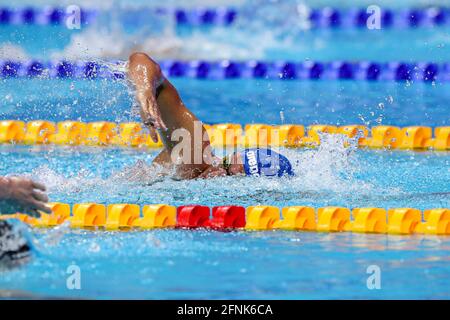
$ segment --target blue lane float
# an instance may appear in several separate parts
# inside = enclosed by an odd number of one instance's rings
[[[175,9],[173,14],[176,22],[179,25],[223,25],[225,26],[234,23],[238,14],[237,10],[233,8],[202,8],[187,10],[179,8],[181,9]]]
[[[42,8],[30,7],[18,8],[0,7],[0,26],[3,25],[65,25],[65,21],[72,13],[67,13],[65,8],[57,7],[48,7]],[[96,14],[95,10],[80,9],[80,21],[81,25],[85,25],[95,20]]]
[[[381,28],[391,28],[395,27],[402,28],[426,27],[446,25],[450,22],[450,12],[449,8],[437,7],[430,7],[426,8],[410,8],[398,10],[382,9],[380,13],[381,23]],[[349,27],[366,28],[368,19],[371,15],[366,8],[356,8],[344,10],[328,7],[324,8],[311,10],[308,16],[310,22],[313,28],[320,28],[329,27],[333,28],[344,27]]]
[[[65,20],[71,15],[66,12],[65,8],[59,7],[50,7],[42,8],[30,7],[18,8],[0,7],[0,25],[64,25]],[[200,25],[231,25],[235,20],[238,12],[232,8],[221,8],[201,8],[185,10],[186,9],[170,9],[158,8],[148,11],[149,14],[166,15],[172,15],[178,25],[189,25],[193,26]],[[91,22],[95,21],[96,17],[103,11],[90,9],[80,9],[80,16],[81,24],[85,25]]]
[[[408,8],[399,10],[381,9],[381,28],[408,28],[442,26],[450,24],[450,8],[442,7],[429,7],[425,8]],[[177,8],[173,9],[161,8],[151,9],[153,13],[160,15],[172,15],[177,25],[182,26],[215,26],[228,26],[234,24],[240,15],[244,15],[238,8],[231,8],[219,7],[217,8],[195,8],[189,9]],[[329,7],[308,10],[303,18],[309,21],[311,28],[359,28],[363,29],[367,27],[367,21],[370,15],[365,8],[340,9]],[[16,8],[0,7],[0,25],[36,24],[41,25],[63,25],[67,14],[64,8],[56,7],[37,8],[33,7]],[[84,25],[93,21],[102,12],[91,9],[81,9],[81,20]]]
[[[300,62],[286,61],[267,62],[254,60],[246,61],[189,61],[165,60],[160,62],[161,68],[167,76],[172,78],[179,77],[203,79],[226,79],[249,78],[260,79],[337,80],[396,81],[423,81],[427,82],[440,81],[450,81],[450,63],[436,63],[420,62],[416,63],[396,62],[381,63],[375,62],[355,62],[339,61],[329,62],[307,61]],[[33,60],[24,62],[16,61],[0,61],[0,78],[83,78],[87,79],[104,78],[123,79],[125,76],[123,72],[123,62],[111,62],[106,65],[93,61],[59,61],[47,62]]]

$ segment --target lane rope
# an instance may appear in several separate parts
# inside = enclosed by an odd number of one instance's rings
[[[244,61],[233,61],[229,60],[217,61],[184,61],[164,60],[159,63],[164,74],[172,78],[180,77],[212,80],[229,79],[261,79],[336,80],[381,81],[422,81],[426,82],[445,81],[450,81],[450,63],[420,62],[416,63],[390,62],[383,63],[362,61],[363,62],[351,62],[341,61],[327,62],[309,61],[299,62],[285,61],[267,62],[254,60]],[[124,79],[126,74],[118,69],[123,69],[123,62],[112,61],[107,65],[91,61],[85,62],[81,61],[75,62],[66,61],[46,62],[34,60],[28,61],[0,61],[0,78],[35,78],[50,79],[54,78],[69,79]],[[117,68],[110,67],[115,64]]]
[[[195,229],[202,228],[220,230],[238,230],[255,231],[278,230],[332,232],[347,232],[409,235],[413,234],[450,235],[450,209],[442,208],[436,208],[422,211],[414,208],[393,208],[388,210],[381,208],[362,208],[328,207],[314,208],[306,206],[293,206],[281,208],[273,206],[258,205],[245,208],[241,206],[219,206],[211,208],[203,205],[188,205],[176,207],[165,204],[146,205],[141,207],[134,204],[108,204],[88,203],[74,204],[71,209],[70,204],[60,203],[51,203],[52,214],[42,213],[41,218],[33,218],[24,214],[1,215],[0,219],[18,219],[35,227],[55,227],[65,223],[74,228],[83,228],[103,230],[127,230],[169,228],[182,228]]]
[[[450,81],[450,63],[440,63],[426,62],[408,63],[399,61],[382,63],[366,61],[357,62],[341,61],[324,62],[314,61],[277,61],[273,62],[252,60],[242,61],[223,60],[219,61],[190,61],[164,60],[159,63],[164,74],[172,78],[180,77],[212,80],[229,79],[242,79],[327,80],[385,81],[417,81],[421,82]],[[124,79],[126,74],[118,69],[123,69],[124,62],[112,61],[108,64],[103,64],[93,61],[40,61],[36,60],[24,61],[0,60],[0,78],[29,78],[94,79],[98,78],[117,79]],[[110,68],[115,64],[118,68]]]
[[[226,7],[209,8],[205,7],[193,8],[161,8],[139,8],[135,10],[124,10],[130,14],[143,14],[172,17],[178,26],[187,26],[191,27],[204,26],[229,26],[235,24],[238,18],[246,14],[238,8]],[[299,13],[298,19],[306,22],[308,27],[313,29],[334,28],[352,28],[367,29],[367,25],[373,13],[366,8],[358,8],[342,9],[329,7],[306,9]],[[427,7],[425,8],[409,8],[396,10],[380,8],[381,28],[409,28],[446,26],[450,25],[450,9],[446,7]],[[16,8],[2,7],[0,11],[0,25],[64,25],[71,14],[61,7],[47,7],[43,8],[31,7]],[[85,8],[80,11],[82,24],[86,25],[95,21],[103,11]],[[131,21],[127,19],[125,23],[135,25],[141,23],[139,19]]]
[[[48,7],[39,8],[30,6],[28,7],[16,8],[6,7],[0,7],[0,27],[3,25],[42,25],[65,26],[66,20],[74,14],[69,9],[69,7],[65,8],[59,7]],[[80,12],[80,19],[81,25],[86,25],[95,20],[97,12],[95,10],[81,9]]]
[[[433,128],[425,126],[411,126],[402,128],[395,126],[385,125],[375,126],[371,128],[361,125],[346,125],[342,126],[326,125],[311,125],[306,127],[302,125],[290,124],[275,126],[264,124],[248,124],[243,127],[239,124],[225,123],[212,125],[204,124],[212,146],[217,147],[307,147],[318,147],[324,134],[332,135],[336,134],[345,135],[342,143],[346,146],[350,146],[349,138],[355,140],[354,144],[362,148],[402,149],[411,150],[432,150],[441,151],[450,150],[450,126],[446,126]],[[77,146],[81,145],[90,146],[112,146],[162,148],[161,140],[155,143],[150,137],[147,130],[138,122],[118,123],[103,121],[86,123],[75,121],[65,121],[56,123],[42,120],[26,122],[15,120],[1,120],[0,125],[0,144],[44,145],[48,144]]]

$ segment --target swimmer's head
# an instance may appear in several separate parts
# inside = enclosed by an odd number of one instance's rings
[[[9,269],[23,264],[27,262],[31,259],[31,247],[30,242],[27,237],[22,234],[22,230],[17,226],[17,222],[13,220],[9,222],[0,219],[0,274],[3,269]]]
[[[257,148],[252,149],[247,149],[240,153],[234,153],[224,159],[224,166],[229,175],[243,175],[259,177],[260,176],[276,176],[280,177],[285,175],[290,176],[294,175],[290,161],[284,156],[276,152],[269,149]]]

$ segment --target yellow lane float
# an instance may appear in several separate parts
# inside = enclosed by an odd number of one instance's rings
[[[428,127],[412,126],[414,127],[406,127],[401,130],[401,143],[398,148],[405,149],[421,149],[428,148],[432,146],[432,128]]]
[[[115,123],[107,122],[91,122],[93,123],[88,123],[87,128],[87,132],[86,137],[84,143],[87,145],[91,145],[93,146],[98,145],[102,146],[110,145],[114,138],[117,134],[117,127]]]
[[[106,210],[105,206],[101,204],[89,203],[82,204],[75,204],[73,207],[73,215],[70,220],[71,222],[71,226],[77,228],[89,227],[87,228],[95,227],[104,227],[106,222]]]
[[[260,146],[265,147],[272,145],[272,142],[279,141],[278,137],[272,137],[272,133],[277,134],[277,133],[272,126],[264,124],[252,124],[245,126],[245,130],[244,143],[245,147],[256,147]]]
[[[227,124],[219,124],[211,126],[207,128],[208,135],[213,146],[237,146],[242,143],[241,138],[243,133],[241,125],[237,124],[225,123]]]
[[[176,223],[176,207],[163,204],[159,204],[155,205],[147,205],[143,207],[143,217],[135,220],[133,223],[133,227],[138,227],[143,229],[164,228],[175,227]]]
[[[117,230],[121,228],[129,228],[133,226],[134,221],[140,217],[140,206],[133,204],[111,204],[107,206],[107,216],[105,226],[107,230]]]
[[[26,144],[32,145],[37,144],[45,144],[50,142],[48,138],[56,132],[56,127],[54,123],[47,121],[42,121],[32,121],[27,123],[25,131],[25,135],[23,141]]]
[[[282,215],[283,219],[275,222],[274,227],[278,229],[289,230],[306,230],[311,231],[316,230],[315,212],[314,208],[310,207],[296,206],[286,207],[282,209]]]
[[[146,143],[147,137],[143,131],[142,125],[138,123],[123,123],[119,125],[119,134],[112,139],[112,143],[116,145],[134,147],[142,145]]]
[[[79,145],[83,143],[86,137],[87,126],[85,123],[74,121],[66,121],[57,123],[57,130],[55,134],[49,136],[49,142],[60,145]]]
[[[403,128],[385,125],[375,126],[370,129],[362,125],[346,125],[342,126],[326,125],[312,125],[308,127],[307,136],[303,125],[290,124],[275,126],[264,124],[247,124],[243,132],[241,124],[225,123],[224,124],[204,125],[213,147],[233,147],[317,147],[320,143],[320,135],[325,134],[342,134],[354,139],[358,134],[358,146],[370,148],[405,149],[409,150],[430,149],[443,151],[450,150],[450,127],[436,127],[433,132],[432,127],[420,126],[412,126]],[[76,121],[65,121],[55,124],[51,122],[42,120],[25,123],[21,121],[9,120],[2,120],[0,124],[0,143],[44,144],[48,143],[70,145],[106,146],[111,145],[130,147],[146,146],[150,148],[161,148],[163,145],[160,137],[156,143],[152,140],[147,130],[139,123],[134,122],[117,124],[110,122],[103,121],[88,123],[83,123]],[[345,146],[349,145],[351,141],[344,141]]]
[[[0,143],[18,143],[23,142],[24,137],[25,133],[25,123],[21,121],[3,120],[4,121],[0,121]]]
[[[51,227],[59,225],[63,223],[70,218],[70,205],[63,203],[51,203],[47,205],[51,208],[52,212],[51,214],[41,213],[41,217],[36,221],[36,226],[41,227]]]
[[[300,145],[301,141],[305,134],[305,130],[304,126],[300,125],[282,125],[277,127],[273,130],[278,131],[279,146],[292,147],[296,147]]]
[[[385,233],[387,229],[387,217],[386,210],[379,208],[356,208],[352,210],[353,221],[351,223],[351,232],[368,233]]]
[[[439,127],[435,128],[435,138],[433,142],[433,148],[436,150],[450,150],[450,127]]]
[[[419,233],[437,235],[450,235],[450,209],[432,209],[430,210],[424,210],[424,218],[425,222],[420,223],[416,228],[415,232]]]
[[[246,222],[245,229],[250,230],[266,230],[273,229],[280,218],[279,208],[272,206],[249,206],[246,211]]]
[[[402,133],[400,127],[390,126],[376,126],[372,127],[371,131],[372,137],[367,139],[368,143],[368,146],[375,148],[396,148],[401,145],[401,141]]]
[[[422,219],[420,210],[411,208],[398,208],[394,209],[388,209],[388,221],[387,232],[393,234],[412,234],[415,230],[417,226],[421,221]]]
[[[349,231],[350,225],[350,210],[346,208],[338,207],[326,207],[322,208],[319,208],[317,212],[318,216],[317,231],[330,232],[345,231]]]

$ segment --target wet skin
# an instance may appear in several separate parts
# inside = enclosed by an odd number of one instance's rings
[[[183,179],[204,178],[240,174],[244,173],[242,164],[236,162],[226,170],[222,165],[222,159],[213,155],[209,138],[203,125],[199,126],[199,120],[183,103],[175,87],[164,77],[158,64],[144,53],[135,53],[130,56],[128,64],[128,77],[134,85],[136,90],[136,98],[141,108],[141,117],[145,125],[149,128],[152,139],[157,142],[157,131],[164,145],[162,152],[154,159],[153,163],[169,169],[175,169],[177,178]],[[177,156],[172,157],[174,149],[179,141],[172,141],[172,136],[176,129],[183,129],[188,131],[191,137],[190,154],[187,158],[192,160],[187,163],[176,162]],[[201,142],[194,140],[200,135],[194,130],[197,122],[197,131],[201,130]],[[229,158],[233,161],[238,161],[241,155],[234,154]],[[198,161],[194,161],[194,155],[202,155]]]

